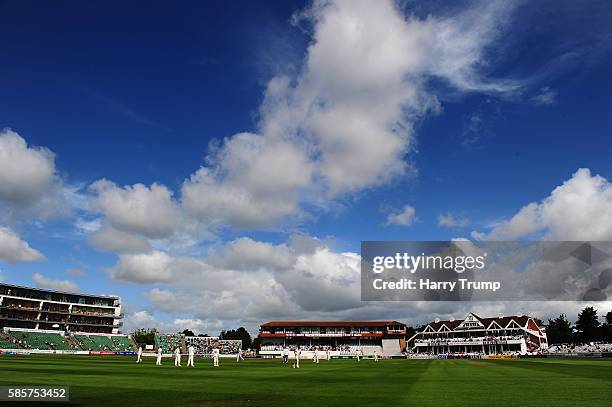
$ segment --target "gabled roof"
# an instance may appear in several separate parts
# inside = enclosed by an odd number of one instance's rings
[[[528,321],[531,317],[524,315],[493,317],[483,318],[475,314],[470,313],[487,328],[493,323],[497,324],[503,328],[506,328],[513,321],[521,327],[525,327]],[[440,320],[432,322],[428,324],[434,331],[438,332],[443,325],[445,325],[451,330],[455,330],[463,323],[465,319],[457,319],[453,320]]]
[[[454,330],[458,325],[460,325],[463,320],[445,320],[441,321],[433,322],[429,324],[434,330],[435,331],[439,331],[439,330],[442,325],[446,325],[450,330]]]
[[[493,319],[487,327],[487,329],[502,329],[505,328],[498,323],[498,322]]]

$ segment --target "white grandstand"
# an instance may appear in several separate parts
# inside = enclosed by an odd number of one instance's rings
[[[464,319],[436,320],[429,324],[421,331],[408,340],[414,353],[424,353],[433,355],[464,354],[481,354],[485,355],[509,353],[523,354],[545,350],[548,346],[546,334],[531,317],[523,315],[490,317],[484,318],[470,312]]]

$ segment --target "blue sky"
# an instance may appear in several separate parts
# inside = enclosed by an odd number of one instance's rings
[[[461,237],[514,239],[539,238],[611,240],[612,224],[611,154],[612,58],[612,7],[606,2],[367,2],[177,2],[107,3],[7,1],[0,4],[0,90],[0,128],[11,128],[0,135],[0,227],[0,277],[6,282],[121,295],[129,313],[128,326],[156,325],[169,330],[186,326],[206,332],[276,318],[390,317],[424,321],[432,316],[463,312],[448,305],[380,305],[359,303],[355,262],[361,240],[439,240]],[[531,310],[545,316],[570,306],[544,304]],[[506,310],[507,304],[482,305],[482,312]]]

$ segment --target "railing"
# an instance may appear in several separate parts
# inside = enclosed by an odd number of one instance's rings
[[[11,305],[2,305],[0,308],[5,309],[16,310],[35,311],[39,311],[39,307],[28,307],[20,306],[22,307]]]
[[[415,340],[414,345],[417,346],[442,346],[465,345],[478,345],[499,344],[503,344],[511,342],[519,342],[524,339],[522,336],[505,336],[501,337],[489,337],[467,338],[441,338],[424,340],[420,339]]]

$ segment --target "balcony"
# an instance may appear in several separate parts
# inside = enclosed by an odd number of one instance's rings
[[[54,314],[58,314],[67,315],[69,314],[69,310],[49,310],[44,309],[40,310],[41,313]]]
[[[25,306],[20,307],[12,305],[2,305],[0,308],[3,309],[25,311],[33,311],[38,312],[40,308],[36,307],[23,307]]]
[[[13,316],[0,316],[0,320],[15,321],[20,321],[36,323],[39,321],[36,319],[28,318]]]
[[[89,322],[78,322],[68,321],[67,323],[68,325],[85,326],[93,326],[100,327],[117,328],[123,326],[123,322],[119,322],[112,324],[95,323]]]

